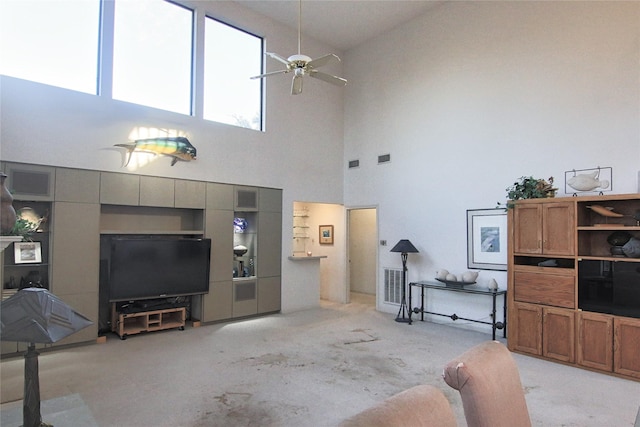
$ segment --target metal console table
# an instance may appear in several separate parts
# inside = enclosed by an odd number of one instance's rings
[[[447,317],[455,321],[459,319],[478,323],[487,324],[492,326],[492,339],[495,340],[496,333],[496,329],[503,329],[503,337],[506,337],[506,317],[507,309],[506,290],[491,290],[477,286],[458,287],[448,286],[444,283],[423,281],[409,283],[409,296],[408,301],[410,305],[412,301],[412,288],[417,287],[421,288],[421,306],[409,310],[409,318],[411,319],[412,312],[417,314],[420,313],[420,320],[424,321],[424,313]],[[455,313],[450,315],[440,313],[425,311],[424,307],[425,303],[425,289],[431,289],[455,292],[492,296],[492,302],[491,321],[486,321],[461,317],[457,316]],[[496,318],[496,300],[499,295],[503,296],[504,300],[503,317],[502,322],[498,322]]]

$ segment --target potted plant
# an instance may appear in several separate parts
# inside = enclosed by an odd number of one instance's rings
[[[532,176],[523,176],[506,189],[507,193],[507,199],[506,208],[513,208],[513,201],[523,199],[544,198],[555,197],[556,190],[558,189],[553,187],[554,177],[547,178],[549,180],[533,178]],[[503,206],[499,201],[497,206]]]

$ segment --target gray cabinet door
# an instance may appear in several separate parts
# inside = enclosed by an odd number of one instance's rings
[[[61,202],[55,202],[53,208],[53,220],[52,229],[53,241],[51,259],[51,291],[76,310],[94,322],[92,326],[63,340],[59,344],[88,341],[97,338],[98,320],[98,302],[99,286],[100,206],[96,204]]]
[[[194,181],[175,179],[175,208],[205,209],[206,199],[206,183],[201,181]]]
[[[211,183],[207,183],[206,194],[206,209],[230,210],[234,210],[234,186],[229,184]]]
[[[261,188],[260,191],[259,200],[260,212],[282,212],[282,190],[278,189],[265,188]]]
[[[140,179],[140,205],[143,206],[166,207],[175,207],[175,187],[174,180],[169,178],[142,176]]]
[[[275,277],[258,278],[258,313],[267,313],[280,311],[281,307],[281,276],[273,276]]]
[[[73,169],[61,168],[56,168],[55,197],[56,201],[68,202],[91,203],[95,204],[99,203],[100,187],[100,172],[94,171]]]
[[[200,320],[204,322],[210,322],[229,319],[232,317],[233,294],[232,281],[228,280],[229,281],[214,282],[210,282],[209,293],[202,296],[202,309],[200,315],[201,316]]]
[[[259,277],[281,276],[282,228],[282,214],[277,212],[260,212],[258,216],[258,248],[257,252],[258,262],[257,270]]]
[[[211,238],[211,258],[210,281],[218,281],[231,280],[233,275],[233,211],[219,210],[212,210],[210,209],[206,211],[205,229],[205,237]]]
[[[100,203],[104,204],[125,205],[130,205],[135,206],[139,205],[140,187],[140,176],[117,173],[111,173],[101,172],[100,191]]]
[[[100,222],[100,206],[96,204],[87,204],[63,202],[54,202],[52,232],[53,238],[52,257],[52,291],[57,295],[98,291],[99,254],[100,234],[99,226]]]

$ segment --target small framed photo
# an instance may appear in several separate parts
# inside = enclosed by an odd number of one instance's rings
[[[41,263],[42,259],[41,242],[15,242],[14,245],[15,264],[32,263]]]
[[[467,210],[467,227],[468,269],[499,270],[507,271],[507,214],[504,209],[480,209],[478,210]]]
[[[334,226],[332,225],[320,225],[319,228],[319,243],[322,244],[333,244],[334,242]]]

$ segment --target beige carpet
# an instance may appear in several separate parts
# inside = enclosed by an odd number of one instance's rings
[[[447,361],[475,344],[492,338],[488,327],[486,334],[421,321],[410,325],[394,322],[395,316],[375,311],[368,298],[356,298],[348,305],[323,303],[322,308],[249,320],[131,336],[124,341],[111,334],[105,344],[90,345],[42,353],[40,357],[41,397],[43,401],[64,398],[87,409],[87,414],[100,426],[333,426],[343,419],[389,396],[420,383],[434,384],[441,389],[454,407],[460,426],[465,426],[459,395],[441,380],[442,368]],[[640,402],[640,383],[515,354],[521,374],[531,417],[535,426],[633,426]],[[4,359],[0,364],[2,416],[15,409],[22,395],[23,359]],[[73,425],[73,415],[68,412],[64,427],[83,426],[81,419]]]

